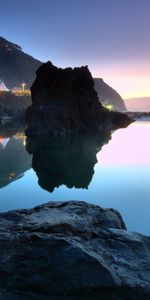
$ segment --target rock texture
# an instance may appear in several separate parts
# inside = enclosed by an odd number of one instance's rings
[[[102,104],[107,105],[111,104],[112,105],[112,109],[116,111],[122,112],[126,112],[127,110],[124,102],[120,95],[111,87],[107,84],[104,82],[102,78],[94,78],[94,84],[95,90],[96,90],[98,94],[99,100]]]
[[[100,207],[83,202],[69,201],[71,202],[54,202],[43,205],[30,210],[18,210],[0,214],[0,273],[1,277],[0,284],[0,299],[56,299],[68,299],[77,299],[70,295],[76,295],[80,299],[149,299],[150,295],[150,238],[136,233],[131,233],[127,231],[124,223],[119,213],[113,209],[103,209]]]
[[[10,89],[14,88],[16,86],[20,86],[23,81],[27,84],[28,88],[32,84],[35,78],[35,73],[38,68],[41,64],[41,62],[35,59],[31,56],[23,52],[21,47],[9,41],[2,37],[0,37],[0,79],[3,79],[7,87]]]
[[[38,68],[36,79],[31,88],[32,100],[32,106],[28,108],[26,115],[28,127],[27,130],[27,135],[33,136],[40,135],[59,135],[63,136],[80,133],[98,133],[105,128],[110,128],[111,124],[111,120],[110,113],[99,103],[97,94],[94,88],[94,82],[90,72],[87,66],[73,69],[69,68],[64,69],[58,68],[49,61]],[[130,123],[129,117],[126,117],[126,126]]]

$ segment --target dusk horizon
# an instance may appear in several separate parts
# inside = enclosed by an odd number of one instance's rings
[[[29,54],[43,62],[50,60],[55,65],[59,67],[72,67],[84,65],[88,65],[93,77],[98,77],[102,78],[115,89],[116,89],[123,99],[135,97],[141,97],[150,96],[150,77],[149,73],[150,61],[150,39],[149,34],[150,20],[149,16],[150,4],[148,0],[141,1],[141,0],[126,1],[96,0],[70,1],[66,0],[62,1],[56,0],[55,2],[46,0],[42,1],[27,1],[25,6],[23,0],[16,0],[11,3],[7,0],[1,3],[1,9],[0,13],[1,21],[1,36],[21,46],[24,52]],[[7,14],[7,18],[3,17]]]

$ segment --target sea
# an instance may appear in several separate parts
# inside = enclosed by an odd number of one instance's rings
[[[0,212],[5,212],[11,210],[25,208],[30,208],[51,201],[66,201],[70,200],[83,201],[97,205],[106,208],[113,208],[119,211],[123,218],[128,230],[141,233],[146,235],[150,235],[150,220],[149,216],[150,204],[150,120],[145,121],[137,121],[131,124],[126,128],[119,129],[111,133],[111,135],[105,134],[97,140],[93,136],[91,139],[87,138],[60,140],[55,139],[51,140],[47,138],[35,140],[26,139],[24,132],[16,132],[13,136],[0,134]]]

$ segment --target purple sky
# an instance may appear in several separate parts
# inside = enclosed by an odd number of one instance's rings
[[[71,66],[89,65],[91,71],[93,76],[102,77],[108,83],[114,87],[123,97],[127,98],[133,96],[150,96],[150,36],[149,32],[150,26],[150,0],[29,0],[12,0],[0,0],[0,35],[13,42],[17,43],[22,47],[24,51],[43,61],[51,60],[55,64],[62,67]]]

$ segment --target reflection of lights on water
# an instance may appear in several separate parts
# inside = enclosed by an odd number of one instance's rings
[[[26,145],[26,137],[24,137],[23,144],[25,147]]]
[[[26,146],[26,140],[27,138],[24,133],[16,133],[15,136],[15,138],[21,141],[24,146]]]
[[[9,176],[9,179],[12,179],[15,175],[15,173],[11,173]]]
[[[4,138],[1,138],[0,136],[0,142],[2,145]]]
[[[9,140],[9,138],[1,137],[0,138],[0,143],[5,149],[5,147],[7,144]]]

